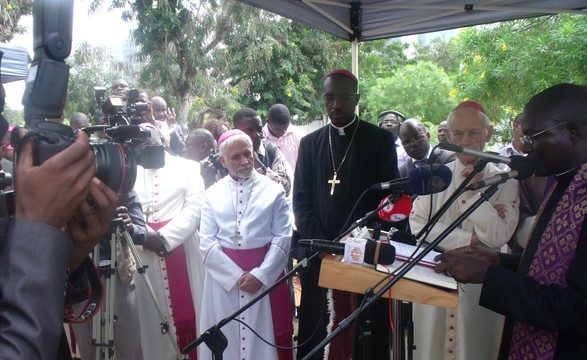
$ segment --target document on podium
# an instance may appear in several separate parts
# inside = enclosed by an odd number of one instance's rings
[[[458,289],[458,284],[454,278],[448,276],[443,273],[435,273],[434,268],[435,264],[434,257],[439,254],[432,251],[425,256],[418,264],[405,274],[405,278],[431,285],[453,290]],[[413,255],[416,246],[406,244],[393,241],[389,243],[394,246],[396,250],[396,258],[393,264],[386,265],[378,264],[376,269],[381,272],[386,273],[391,273],[404,264],[410,256],[414,257],[418,254]],[[422,247],[418,252],[423,251]]]

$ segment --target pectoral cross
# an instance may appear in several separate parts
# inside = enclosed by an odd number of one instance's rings
[[[238,230],[235,230],[234,234],[231,236],[230,237],[230,238],[233,242],[235,246],[237,246],[239,241],[243,239]]]
[[[328,183],[332,185],[331,188],[330,195],[333,195],[335,188],[336,185],[339,184],[340,184],[340,180],[337,180],[337,174],[338,173],[334,172],[333,177],[331,180],[328,180]]]

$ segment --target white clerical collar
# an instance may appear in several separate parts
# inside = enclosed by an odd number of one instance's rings
[[[343,136],[347,135],[346,134],[345,129],[353,124],[356,119],[357,121],[357,115],[355,115],[355,116],[351,122],[346,125],[342,127],[338,127],[333,124],[331,120],[330,125],[338,131],[338,135]]]

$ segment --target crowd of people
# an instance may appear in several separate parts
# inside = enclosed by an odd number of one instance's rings
[[[363,295],[319,287],[321,257],[315,257],[300,273],[301,299],[296,311],[291,288],[286,281],[226,324],[223,320],[245,306],[284,275],[290,266],[297,239],[336,239],[347,223],[376,208],[391,189],[361,193],[375,184],[406,177],[416,168],[445,163],[454,176],[447,189],[437,194],[415,196],[409,220],[394,226],[417,234],[466,178],[476,181],[511,170],[489,162],[478,170],[479,158],[469,153],[454,153],[431,146],[430,130],[419,120],[392,109],[380,112],[376,126],[359,118],[355,111],[360,98],[358,78],[347,70],[335,70],[325,74],[322,93],[329,124],[303,137],[292,124],[290,112],[282,103],[269,107],[265,122],[254,108],[241,108],[230,117],[210,120],[201,127],[185,133],[165,99],[140,89],[134,101],[148,105],[132,119],[151,134],[145,144],[165,147],[164,165],[154,169],[138,166],[135,187],[127,193],[116,194],[96,177],[89,142],[108,142],[108,134],[98,132],[90,138],[81,130],[72,145],[38,166],[33,164],[32,138],[23,137],[18,149],[18,163],[3,160],[2,167],[15,173],[15,213],[13,219],[1,221],[0,254],[0,359],[52,359],[78,354],[83,360],[97,358],[90,319],[74,323],[68,344],[64,339],[63,313],[84,311],[83,303],[66,303],[63,279],[68,275],[68,289],[82,293],[78,285],[85,284],[92,249],[99,244],[101,261],[117,261],[115,338],[110,347],[118,359],[211,359],[220,352],[228,359],[302,359],[316,348],[363,301]],[[444,240],[435,270],[453,277],[460,283],[456,309],[414,304],[414,359],[556,359],[587,358],[587,284],[583,282],[587,204],[587,117],[587,86],[558,84],[532,97],[514,123],[514,140],[501,151],[502,156],[523,155],[535,166],[535,174],[527,180],[507,180]],[[391,359],[391,332],[389,302],[381,298],[360,315],[358,319],[311,359],[366,359],[370,353],[378,359]],[[479,102],[465,101],[456,106],[438,126],[438,143],[446,142],[483,153],[494,132],[490,116]],[[144,268],[136,269],[132,260],[110,257],[110,221],[117,215],[132,238]],[[433,240],[483,195],[481,190],[468,190],[458,197],[427,235]],[[127,100],[130,86],[121,78],[113,83],[109,94]],[[73,130],[90,126],[87,116],[77,112],[68,119]],[[8,149],[9,124],[0,118],[1,151]],[[181,351],[202,335],[208,340],[184,355]],[[108,124],[108,116],[98,112],[95,124]],[[226,348],[216,348],[221,337],[226,338]],[[313,252],[301,250],[296,257],[309,257]],[[299,323],[297,334],[293,327],[295,315]],[[387,231],[392,224],[377,224]]]

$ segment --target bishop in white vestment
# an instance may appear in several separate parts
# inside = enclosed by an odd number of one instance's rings
[[[159,169],[145,169],[138,165],[135,189],[141,202],[150,235],[159,233],[162,249],[160,253],[139,247],[138,251],[143,263],[148,266],[146,273],[151,282],[162,313],[169,325],[169,329],[178,345],[174,345],[167,334],[162,334],[161,317],[152,300],[145,282],[140,279],[136,279],[137,303],[141,328],[141,337],[144,359],[163,360],[170,360],[178,358],[177,350],[193,341],[197,337],[196,323],[200,315],[204,272],[203,263],[199,249],[199,242],[197,231],[200,221],[200,207],[204,186],[198,163],[166,154],[164,167]],[[181,316],[181,323],[177,322]]]
[[[284,271],[290,246],[291,230],[285,193],[282,186],[253,170],[252,144],[248,136],[238,130],[231,130],[220,137],[221,162],[231,173],[209,188],[204,196],[200,234],[202,253],[206,270],[202,316],[199,331],[203,332],[248,303],[265,289],[273,284]],[[286,281],[243,313],[238,317],[239,322],[233,320],[220,329],[229,341],[223,355],[227,359],[292,359],[292,351],[279,351],[259,340],[245,324],[249,326],[270,343],[291,346],[293,331],[289,294]],[[211,353],[205,344],[200,344],[199,359],[211,359]]]

